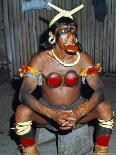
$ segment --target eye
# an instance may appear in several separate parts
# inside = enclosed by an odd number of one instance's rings
[[[67,29],[62,29],[61,31],[62,33],[66,33],[67,31]]]
[[[75,29],[71,28],[70,27],[70,31],[73,33],[77,32],[76,31]]]
[[[64,33],[65,33],[65,29],[62,29],[61,32]]]

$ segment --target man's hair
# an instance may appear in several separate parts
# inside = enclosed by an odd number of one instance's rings
[[[75,21],[68,17],[61,17],[61,18],[56,21],[56,22],[51,25],[51,27],[49,27],[49,31],[52,31],[54,33],[56,28],[62,25],[72,25],[76,27],[77,29],[77,25]]]
[[[52,31],[52,33],[55,33],[55,29],[60,26],[63,25],[72,25],[76,27],[77,30],[77,23],[75,21],[68,17],[62,17],[56,21],[49,27],[48,31]],[[41,44],[42,49],[47,50],[47,49],[51,49],[51,48],[55,47],[55,44],[51,45],[48,41],[47,39],[45,42]],[[80,46],[80,50],[81,48],[81,44],[79,44]]]

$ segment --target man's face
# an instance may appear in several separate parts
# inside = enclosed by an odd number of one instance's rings
[[[77,41],[76,31],[76,27],[71,25],[72,26],[68,25],[64,25],[60,26],[56,29],[55,34],[56,38],[56,42],[59,46],[60,48],[68,52],[74,53],[73,52],[73,48],[75,48],[75,45]],[[71,49],[68,49],[69,48]]]

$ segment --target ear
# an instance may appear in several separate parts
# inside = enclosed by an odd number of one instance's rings
[[[49,35],[49,36],[48,40],[50,44],[55,44],[56,40],[56,39],[52,32],[50,30]]]
[[[49,33],[49,36],[53,36],[53,34],[51,30]]]

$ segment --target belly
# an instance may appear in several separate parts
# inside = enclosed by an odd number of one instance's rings
[[[59,88],[49,89],[44,90],[43,97],[47,100],[49,101],[47,102],[51,102],[55,104],[70,104],[72,103],[80,97],[80,88],[78,87],[74,88],[64,87],[57,87]]]

